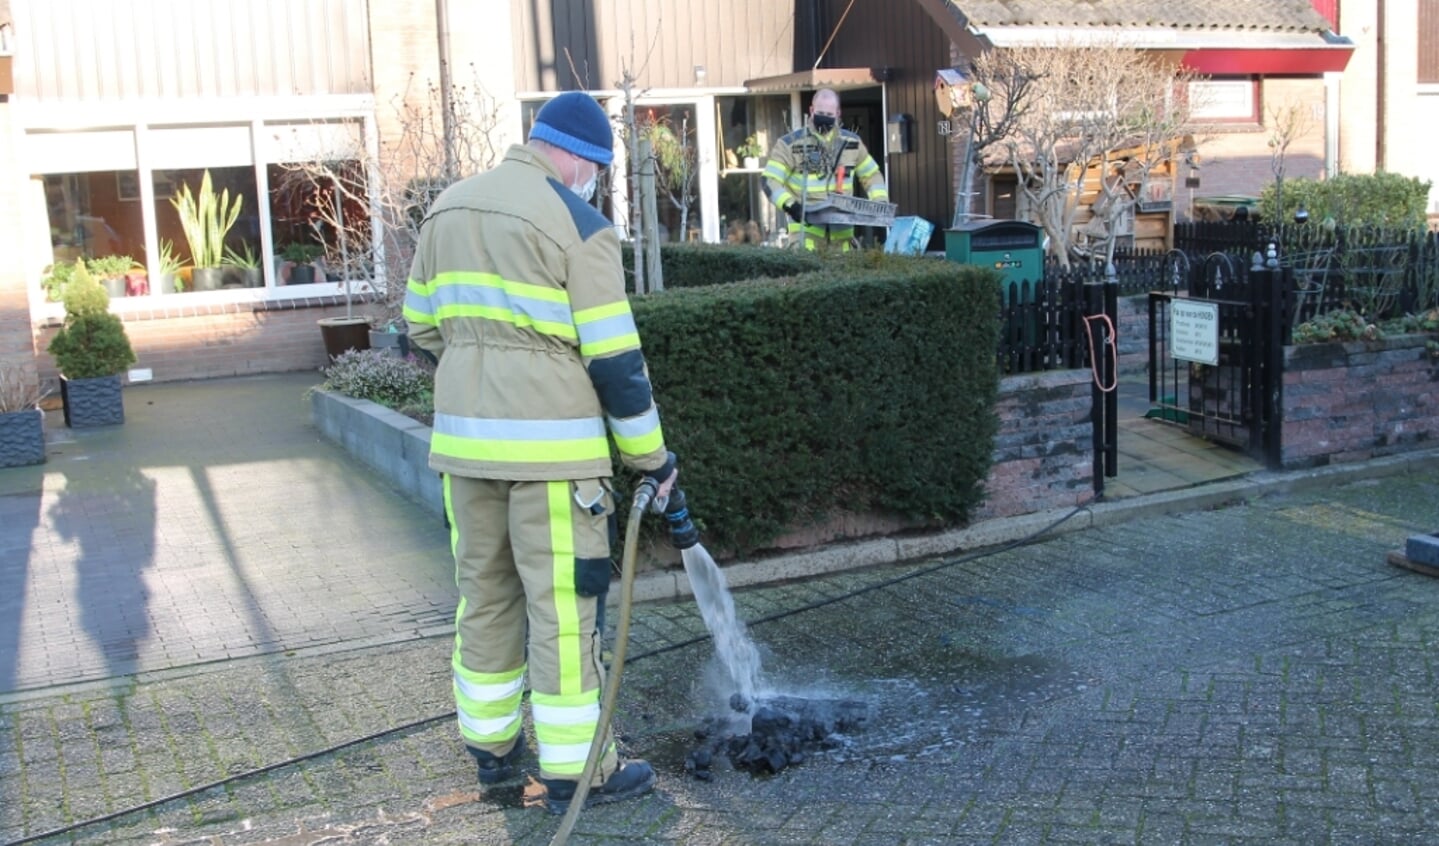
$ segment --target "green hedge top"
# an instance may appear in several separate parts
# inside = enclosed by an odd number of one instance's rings
[[[750,279],[789,277],[819,269],[822,260],[814,254],[797,250],[777,249],[772,247],[707,244],[665,244],[660,248],[665,289],[691,288]],[[622,259],[627,281],[633,277],[633,245],[625,241],[622,245]]]
[[[1423,230],[1426,225],[1426,214],[1430,181],[1379,171],[1373,174],[1342,174],[1323,180],[1300,178],[1285,180],[1282,187],[1282,208],[1275,207],[1280,194],[1272,182],[1264,188],[1260,201],[1261,219],[1282,224],[1291,221],[1301,205],[1306,209],[1313,224],[1321,224],[1327,219],[1341,226],[1380,226]]]
[[[996,368],[998,285],[993,271],[946,262],[864,253],[796,277],[667,291],[633,300],[668,444],[680,455],[681,480],[706,543],[743,551],[763,546],[788,529],[813,524],[839,512],[879,512],[941,523],[961,523],[982,497],[998,423],[993,412],[999,378]]]

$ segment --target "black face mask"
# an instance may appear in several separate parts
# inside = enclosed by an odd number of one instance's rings
[[[835,116],[816,113],[812,115],[812,121],[815,129],[821,133],[826,133],[835,127],[836,120]]]

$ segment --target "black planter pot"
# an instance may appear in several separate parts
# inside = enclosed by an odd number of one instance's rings
[[[366,350],[370,348],[370,339],[369,322],[366,318],[356,317],[349,318],[337,317],[318,320],[328,358],[333,359],[349,350]]]
[[[39,464],[45,461],[45,453],[43,427],[43,412],[37,408],[0,414],[0,467],[12,467]]]
[[[311,264],[295,264],[290,269],[288,284],[292,285],[311,284],[315,283],[315,267]]]
[[[61,376],[61,392],[65,424],[72,428],[86,428],[124,423],[124,415],[121,374],[110,376],[71,380]]]

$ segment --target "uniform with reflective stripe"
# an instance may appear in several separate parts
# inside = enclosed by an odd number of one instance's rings
[[[456,634],[451,663],[459,731],[467,744],[496,756],[508,753],[520,728],[525,673],[529,674],[532,716],[542,778],[578,777],[599,724],[599,699],[605,675],[595,634],[597,600],[578,596],[575,585],[576,558],[603,557],[608,551],[607,517],[577,501],[577,484],[569,481],[521,482],[464,478],[445,474],[443,486],[461,599],[456,612]],[[619,763],[612,739],[608,737],[600,771],[606,777]],[[612,510],[612,499],[602,503]]]
[[[823,199],[827,193],[856,194],[856,182],[869,200],[888,201],[888,190],[881,170],[857,134],[840,128],[822,136],[807,126],[778,139],[772,150],[764,174],[769,195],[779,209],[792,238],[805,231],[805,248],[814,249],[827,242],[846,250],[855,233],[852,226],[801,224],[790,219],[782,210],[791,202],[805,203]]]
[[[478,478],[522,480],[597,478],[611,473],[608,437],[612,436],[624,462],[635,469],[657,469],[666,460],[663,436],[621,270],[617,235],[606,219],[561,184],[549,160],[526,146],[515,146],[496,169],[456,183],[440,195],[425,219],[403,306],[413,342],[439,356],[430,465],[438,471]]]
[[[553,164],[535,149],[517,145],[497,168],[454,184],[438,197],[422,224],[404,307],[413,343],[438,355],[430,466],[442,473],[459,594],[452,675],[459,730],[468,746],[494,756],[510,752],[520,727],[524,678],[528,676],[542,778],[576,778],[597,731],[607,737],[599,776],[606,777],[619,765],[608,727],[597,725],[604,673],[595,632],[597,599],[576,593],[576,561],[604,560],[609,554],[611,437],[624,463],[637,470],[659,469],[667,458],[662,431],[624,284],[618,238],[608,221],[563,185]]]

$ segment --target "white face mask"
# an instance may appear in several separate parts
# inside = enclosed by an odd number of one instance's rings
[[[572,184],[568,186],[572,192],[587,203],[591,201],[596,191],[598,168],[596,167],[589,178],[585,183],[578,185]]]

